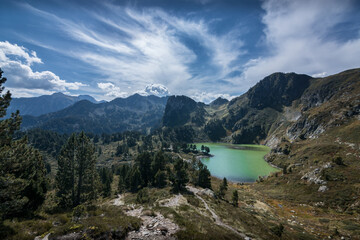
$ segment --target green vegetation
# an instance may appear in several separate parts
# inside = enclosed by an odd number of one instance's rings
[[[239,191],[235,190],[233,192],[232,200],[232,204],[237,207],[238,205],[238,192]]]
[[[125,129],[135,129],[142,119],[133,124],[107,129],[112,122],[100,127],[101,122],[95,122],[96,133],[73,133],[74,129],[69,128],[72,135],[60,134],[46,130],[34,129],[24,132],[18,132],[22,120],[18,113],[14,113],[10,119],[1,119],[5,115],[11,99],[10,93],[3,94],[5,78],[0,77],[0,239],[31,239],[51,233],[50,238],[65,237],[83,239],[124,239],[129,232],[139,229],[143,220],[145,232],[154,227],[145,220],[164,219],[179,227],[174,234],[178,239],[242,239],[244,235],[257,239],[326,239],[355,238],[360,234],[359,181],[359,119],[360,109],[358,99],[360,93],[359,70],[352,70],[323,79],[315,79],[302,75],[277,73],[266,78],[242,96],[219,104],[205,105],[184,97],[173,97],[166,108],[162,127],[154,131],[149,130],[158,116],[146,115],[146,123],[140,128],[152,132],[146,135]],[[211,177],[210,172],[198,157],[214,154],[215,148],[193,143],[208,139],[240,143],[265,143],[273,147],[266,160],[283,169],[252,184],[235,183]],[[159,225],[159,231],[166,234],[171,229]],[[91,106],[75,105],[73,110],[80,111],[82,107],[91,108]],[[93,119],[82,126],[91,126]],[[48,115],[49,124],[55,124]],[[66,128],[66,123],[58,128]]]
[[[97,199],[98,177],[95,166],[96,162],[95,153],[95,149],[87,136],[83,132],[78,135],[72,134],[71,136],[63,147],[58,158],[58,170],[56,178],[57,194],[60,200],[59,205],[63,208],[75,207],[80,204]]]
[[[228,185],[226,177],[225,179],[224,177],[221,185],[220,185],[218,190],[217,192],[217,196],[222,199],[223,199],[225,195],[227,190],[228,190]]]
[[[22,217],[32,213],[43,203],[47,189],[46,187],[45,168],[43,160],[39,151],[27,145],[27,136],[17,140],[13,140],[14,132],[20,128],[21,118],[18,111],[5,120],[0,120],[0,220],[11,217]],[[2,72],[0,68],[0,119],[6,115],[6,111],[11,101],[11,95],[9,91],[3,95],[4,88],[3,85],[7,79],[2,77]]]

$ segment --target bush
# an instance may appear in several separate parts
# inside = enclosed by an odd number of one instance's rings
[[[141,204],[146,203],[148,203],[150,200],[149,194],[147,189],[145,188],[142,189],[137,193],[136,202]]]
[[[279,223],[281,224],[271,227],[270,229],[274,234],[280,237],[281,237],[284,230],[284,228],[283,224]]]
[[[73,218],[73,220],[76,222],[82,217],[86,215],[86,209],[84,205],[80,205],[76,206],[73,210],[73,214],[72,212]]]
[[[333,160],[334,163],[341,166],[345,165],[342,158],[338,156],[339,157],[337,157],[334,159]]]

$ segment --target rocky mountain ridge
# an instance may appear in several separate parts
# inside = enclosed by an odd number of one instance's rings
[[[338,114],[345,118],[357,115],[359,111],[358,96],[356,92],[359,82],[359,69],[353,69],[324,78],[313,78],[307,75],[292,73],[275,73],[265,78],[259,82],[246,93],[223,104],[223,108],[216,108],[213,104],[207,105],[193,101],[184,97],[171,97],[167,104],[163,119],[163,126],[169,127],[168,122],[178,123],[171,126],[174,127],[184,125],[190,126],[199,131],[206,131],[209,138],[200,140],[224,141],[235,143],[262,143],[274,147],[279,143],[282,135],[286,135],[292,141],[299,138],[313,138],[324,132],[326,127],[337,125],[334,116]],[[215,132],[222,132],[218,136]],[[334,104],[328,104],[331,100]],[[342,108],[343,104],[347,107]]]
[[[60,111],[39,116],[40,117],[27,116],[23,116],[23,120],[22,129],[24,130],[37,127],[43,129],[50,130],[62,133],[68,133],[84,131],[98,134],[105,133],[112,133],[133,130],[148,132],[153,128],[160,126],[161,121],[165,108],[167,97],[143,96],[136,94],[126,98],[117,98],[110,102],[95,104],[85,100],[78,102],[71,106]]]
[[[70,106],[77,102],[84,100],[89,101],[93,103],[100,103],[92,97],[88,95],[70,96],[66,95],[62,93],[58,92],[51,95],[45,95],[37,97],[23,98],[13,98],[9,107],[7,110],[6,118],[10,116],[12,112],[19,110],[21,115],[39,116],[45,114],[58,111]]]

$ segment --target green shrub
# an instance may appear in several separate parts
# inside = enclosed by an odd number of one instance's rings
[[[75,221],[78,221],[79,219],[80,218],[84,216],[85,216],[86,212],[86,209],[84,205],[80,205],[76,206],[73,210],[73,214],[72,212],[73,219],[75,219]]]
[[[274,226],[270,228],[271,232],[272,232],[276,235],[280,237],[282,236],[284,229],[284,227],[282,223],[281,223],[278,225]]]
[[[136,202],[141,204],[145,203],[149,203],[150,199],[148,191],[145,187],[144,189],[142,189],[137,193]]]

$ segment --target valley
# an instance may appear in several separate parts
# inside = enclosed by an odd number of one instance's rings
[[[360,239],[360,193],[358,173],[360,169],[360,69],[352,69],[324,78],[313,78],[306,75],[291,73],[274,73],[259,82],[246,93],[229,101],[219,98],[208,105],[184,96],[159,97],[134,95],[125,99],[119,98],[107,103],[92,103],[88,101],[80,101],[62,110],[39,116],[23,116],[22,132],[16,132],[19,121],[1,120],[11,131],[0,133],[8,136],[8,142],[2,144],[0,153],[14,165],[2,162],[1,167],[11,173],[1,179],[4,183],[16,185],[12,179],[17,179],[22,184],[28,176],[17,175],[18,170],[13,168],[20,158],[9,148],[34,148],[34,158],[43,172],[44,181],[39,186],[46,185],[46,191],[39,193],[33,189],[34,195],[41,194],[42,203],[30,211],[26,211],[28,197],[19,202],[11,198],[8,187],[1,187],[2,198],[0,232],[3,239],[85,239],[327,239]],[[85,184],[79,198],[75,193],[82,187],[70,188],[80,182],[80,176],[69,179],[68,174],[81,172],[80,163],[71,162],[81,160],[83,155],[89,157],[84,158]],[[5,211],[5,204],[12,207]],[[19,190],[19,195],[28,193]],[[29,146],[22,143],[29,140]]]

